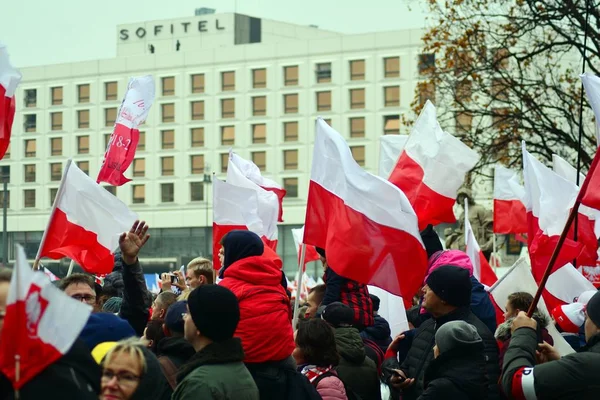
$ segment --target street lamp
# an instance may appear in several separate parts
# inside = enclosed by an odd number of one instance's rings
[[[5,266],[8,266],[9,257],[8,256],[8,245],[7,222],[8,193],[7,185],[10,179],[10,166],[2,166],[0,171],[3,184],[3,205],[2,203],[3,211],[3,241],[2,245],[3,257],[3,262]]]
[[[206,163],[204,167],[204,197],[206,210],[205,221],[206,228],[205,235],[205,246],[207,256],[210,252],[210,242],[208,237],[209,230],[210,232],[209,225],[209,188],[212,182],[211,171],[210,163]]]

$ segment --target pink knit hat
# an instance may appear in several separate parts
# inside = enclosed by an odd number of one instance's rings
[[[434,253],[429,259],[429,266],[427,274],[424,281],[426,281],[430,273],[434,270],[444,265],[451,265],[459,267],[465,269],[469,271],[469,276],[473,276],[473,266],[470,259],[466,253],[462,251],[458,250],[445,250]]]

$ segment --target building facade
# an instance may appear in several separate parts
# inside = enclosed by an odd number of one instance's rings
[[[10,260],[14,259],[12,243],[24,243],[29,258],[34,259],[68,157],[91,176],[96,178],[129,77],[150,74],[155,78],[156,98],[146,122],[140,127],[141,135],[134,162],[125,175],[134,179],[120,188],[106,187],[150,224],[152,237],[143,254],[146,265],[157,270],[177,267],[192,257],[211,254],[212,192],[208,177],[225,178],[229,148],[260,166],[263,174],[282,184],[288,193],[284,203],[284,219],[279,232],[279,251],[284,257],[285,271],[292,276],[296,268],[297,256],[290,229],[303,225],[311,162],[315,119],[320,115],[346,138],[357,162],[371,172],[377,172],[380,135],[407,133],[399,118],[410,111],[416,85],[433,62],[433,55],[420,54],[422,30],[407,30],[350,35],[230,13],[117,26],[117,58],[20,69],[24,77],[17,91],[17,108],[9,153],[0,163],[10,167],[8,222]],[[67,259],[59,267],[66,268]]]

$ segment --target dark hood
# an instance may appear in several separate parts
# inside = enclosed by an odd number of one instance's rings
[[[143,348],[143,350],[146,362],[146,370],[141,379],[137,390],[131,398],[131,400],[170,400],[171,398],[172,390],[164,375],[158,360],[154,354],[148,348]]]
[[[165,337],[158,343],[157,352],[158,356],[164,356],[171,357],[182,360],[184,362],[188,360],[196,353],[192,345],[183,337]]]
[[[372,339],[377,340],[385,340],[391,337],[391,329],[388,322],[382,317],[377,314],[374,318],[374,325],[369,327],[365,328],[363,332],[366,332]]]
[[[339,327],[335,329],[335,339],[339,354],[348,361],[355,364],[362,364],[366,356],[364,344],[357,329],[352,327]]]
[[[262,255],[264,251],[264,245],[259,236],[252,232],[248,231],[235,230],[230,232],[225,236],[223,244],[224,252],[224,257],[223,266],[218,274],[222,278],[225,270],[232,264],[245,258]]]

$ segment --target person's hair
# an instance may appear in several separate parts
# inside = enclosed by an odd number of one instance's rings
[[[157,319],[148,321],[146,328],[146,332],[145,336],[147,340],[151,340],[153,341],[152,345],[149,349],[155,354],[157,354],[158,343],[161,339],[165,338],[165,334],[163,329],[164,319]]]
[[[145,373],[147,369],[147,365],[145,357],[143,351],[144,343],[138,338],[130,338],[119,342],[113,347],[109,350],[103,359],[101,365],[104,368],[106,364],[110,362],[113,357],[118,354],[122,353],[132,357],[138,361],[142,367],[142,373]]]
[[[339,363],[340,357],[337,350],[333,329],[326,321],[316,318],[303,321],[298,325],[298,330],[296,338],[296,343],[303,355],[305,362],[322,367],[326,367],[331,365],[335,366]]]
[[[10,283],[12,276],[12,269],[10,269],[6,267],[0,267],[0,282],[5,282]]]
[[[170,291],[166,291],[159,294],[155,300],[155,301],[160,307],[165,309],[166,310],[174,303],[177,301],[177,295]]]
[[[516,310],[516,309],[527,312],[529,308],[533,302],[533,297],[530,293],[524,292],[515,292],[508,296],[508,301],[512,308]]]
[[[196,278],[203,276],[206,278],[208,284],[213,284],[215,279],[215,272],[213,268],[212,262],[208,259],[201,257],[197,257],[189,262],[187,265],[187,270],[191,270]]]
[[[314,293],[318,296],[322,298],[325,296],[326,289],[326,285],[324,284],[320,284],[318,285],[317,285],[311,289],[310,289],[308,293],[310,294]]]
[[[373,311],[375,312],[379,311],[380,303],[380,298],[377,296],[373,294],[369,294],[370,297],[373,305]]]
[[[94,292],[96,295],[96,288],[94,279],[90,276],[86,274],[80,273],[73,273],[73,274],[60,280],[58,286],[60,290],[65,291],[67,287],[73,284],[77,284],[82,283],[88,285]]]

